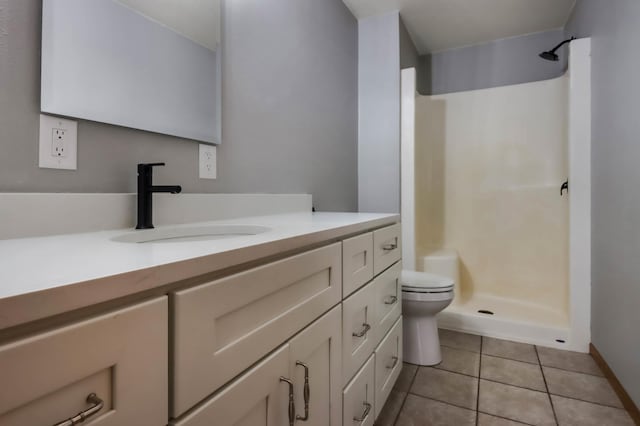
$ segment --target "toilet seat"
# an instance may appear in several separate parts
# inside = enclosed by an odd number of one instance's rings
[[[452,292],[454,285],[454,281],[450,278],[428,273],[413,271],[403,270],[400,277],[400,281],[402,285],[402,291],[409,293],[447,293]]]

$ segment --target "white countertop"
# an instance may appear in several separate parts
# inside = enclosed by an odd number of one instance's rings
[[[6,328],[122,297],[237,265],[373,228],[379,227],[399,221],[399,215],[356,213],[296,213],[203,222],[197,225],[241,224],[266,226],[272,230],[260,234],[219,240],[142,244],[115,242],[110,239],[132,229],[31,238],[0,240],[0,330]]]

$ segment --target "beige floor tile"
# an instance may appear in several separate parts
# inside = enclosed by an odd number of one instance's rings
[[[528,363],[490,356],[482,355],[481,370],[481,378],[495,381],[520,387],[546,392],[546,388],[542,372],[540,366]]]
[[[484,380],[480,380],[479,409],[481,412],[526,423],[533,425],[550,426],[555,425],[555,421],[550,401],[548,395],[544,393],[488,381]]]
[[[464,350],[456,349],[443,346],[441,347],[442,357],[442,362],[438,365],[435,368],[478,377],[480,364],[480,354],[476,352],[472,352]]]
[[[441,345],[457,349],[461,349],[476,352],[480,352],[481,342],[481,336],[441,329],[439,331],[440,343]]]
[[[621,409],[599,405],[558,396],[552,394],[552,400],[560,426],[634,426],[634,422],[626,411]]]
[[[532,345],[514,342],[487,337],[483,337],[482,346],[482,352],[483,354],[506,358],[520,361],[538,364],[538,358],[534,346]]]
[[[517,426],[526,425],[526,424],[493,416],[481,413],[479,413],[478,417],[478,421],[477,426]]]
[[[541,347],[537,347],[540,359],[540,363],[544,366],[553,367],[587,374],[591,374],[599,376],[603,376],[603,374],[591,356],[588,354],[566,351],[556,349]]]
[[[422,396],[434,399],[461,407],[472,409],[476,409],[477,401],[477,392],[478,380],[477,378],[437,369],[421,367],[418,371],[410,392]]]
[[[542,367],[550,393],[553,394],[616,407],[622,408],[622,404],[608,382],[605,378],[591,375],[573,372],[547,367]]]
[[[394,389],[391,392],[376,422],[376,426],[393,426],[396,420],[401,408],[405,398],[406,393],[398,391]]]
[[[395,385],[394,384],[394,389],[403,392],[408,392],[412,381],[417,371],[418,366],[406,363],[404,363],[401,372]]]
[[[397,421],[396,426],[474,426],[476,421],[476,413],[473,411],[457,407],[440,402],[409,394],[407,398],[404,406]]]

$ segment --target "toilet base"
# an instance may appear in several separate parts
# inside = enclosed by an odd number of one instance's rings
[[[404,361],[413,364],[423,366],[431,366],[439,364],[442,360],[436,315],[432,316],[410,317],[404,316],[403,333],[403,353]]]

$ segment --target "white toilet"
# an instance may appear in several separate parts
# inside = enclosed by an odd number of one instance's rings
[[[439,339],[436,315],[447,307],[452,301],[454,297],[454,279],[428,273],[402,270],[400,280],[402,285],[404,358],[406,362],[413,364],[427,366],[439,364],[442,360]]]

